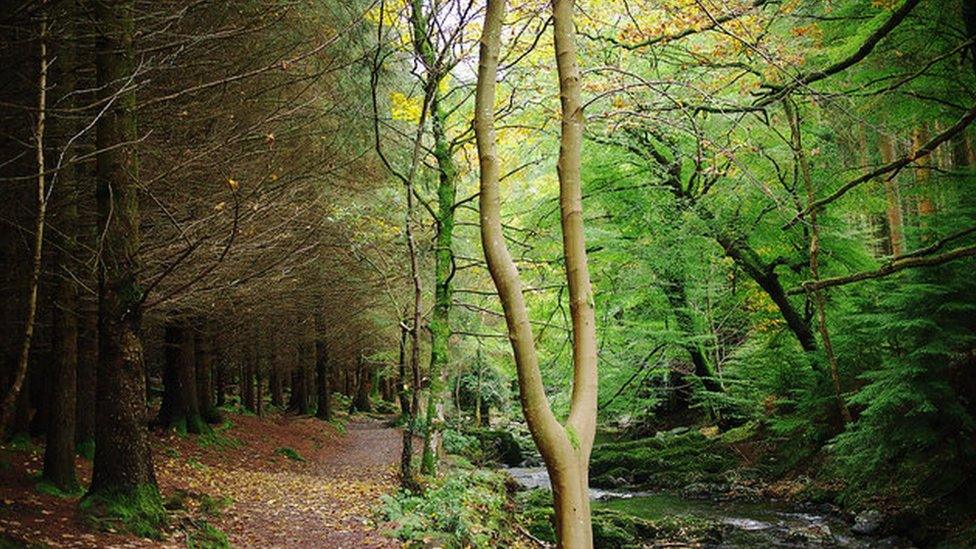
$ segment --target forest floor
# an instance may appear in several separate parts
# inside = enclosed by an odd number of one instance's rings
[[[158,484],[171,512],[170,525],[162,540],[148,540],[120,531],[95,530],[78,508],[77,499],[39,493],[36,482],[43,461],[43,449],[33,444],[0,445],[0,547],[6,546],[4,541],[31,546],[77,547],[185,547],[202,533],[203,521],[225,532],[234,547],[311,547],[364,548],[399,547],[399,542],[384,536],[372,517],[381,496],[396,489],[396,467],[401,449],[401,432],[375,419],[351,419],[344,432],[318,419],[277,415],[263,418],[228,414],[228,421],[212,435],[199,436],[155,433],[153,445]],[[78,467],[83,484],[90,479],[91,463],[79,458]]]

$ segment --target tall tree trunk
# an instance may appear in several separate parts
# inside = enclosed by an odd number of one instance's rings
[[[352,403],[352,410],[360,412],[371,412],[372,408],[370,400],[370,394],[372,390],[373,378],[372,367],[361,358],[357,367],[358,373],[358,377],[356,394]]]
[[[76,388],[78,361],[78,328],[79,304],[77,283],[69,276],[60,275],[57,279],[56,293],[52,310],[54,356],[52,365],[51,388],[43,470],[42,477],[65,492],[75,492],[79,487],[75,473]],[[79,228],[77,196],[79,189],[76,166],[64,166],[60,174],[60,200],[59,217],[63,228],[57,263],[69,266],[77,249],[75,235]],[[74,73],[77,68],[76,49],[69,40],[59,56],[63,68],[60,80],[69,93],[76,88]],[[73,1],[68,1],[65,13],[67,29],[73,30],[77,17]],[[75,124],[67,120],[61,124],[66,148],[76,129]],[[69,98],[64,105],[73,107],[75,102]]]
[[[825,354],[828,360],[829,370],[834,390],[834,396],[842,422],[841,429],[846,424],[851,422],[851,416],[841,390],[838,362],[832,346],[826,319],[824,289],[813,290],[819,330]],[[799,165],[801,178],[803,180],[807,196],[807,205],[813,204],[816,199],[815,190],[806,153],[803,148],[800,119],[792,100],[789,96],[784,99],[784,108],[791,127],[792,146],[796,160]],[[816,209],[814,207],[807,218],[810,228],[810,240],[809,255],[811,277],[815,282],[819,280],[819,262],[820,236]]]
[[[560,204],[564,252],[573,330],[573,386],[569,415],[565,425],[560,424],[551,410],[543,385],[530,322],[523,298],[519,274],[505,243],[500,217],[499,173],[494,130],[494,104],[501,30],[504,14],[504,1],[488,0],[480,51],[475,113],[475,125],[481,173],[480,211],[482,243],[489,269],[504,309],[510,340],[514,351],[523,411],[530,430],[549,471],[553,491],[558,545],[564,548],[588,548],[593,546],[588,489],[588,463],[596,428],[597,382],[595,320],[593,297],[588,274],[583,226],[580,167],[580,154],[584,118],[580,98],[580,78],[576,63],[573,16],[574,3],[570,0],[553,0],[554,36],[562,112],[560,153],[557,165],[560,185]]]
[[[137,176],[138,168],[134,145],[138,141],[135,116],[135,92],[129,81],[135,70],[133,48],[135,4],[132,0],[113,2],[99,0],[94,3],[97,35],[96,55],[97,85],[100,99],[111,102],[96,124],[99,229],[102,245],[99,267],[99,365],[97,371],[96,418],[96,442],[90,495],[146,494],[145,486],[156,494],[156,483],[146,421],[145,376],[141,336],[142,292],[137,276],[140,269],[138,251],[140,243]]]
[[[283,395],[283,378],[281,360],[281,356],[279,352],[279,343],[277,339],[272,336],[271,347],[271,356],[269,366],[270,370],[269,375],[269,385],[270,401],[271,405],[280,409],[283,405],[284,400]]]
[[[902,255],[905,251],[904,236],[904,225],[901,199],[898,178],[885,178],[884,184],[886,200],[886,213],[888,225],[888,231],[891,255],[897,257]],[[894,141],[889,135],[882,133],[879,137],[879,141],[882,163],[887,164],[895,160],[896,154]]]
[[[38,104],[37,119],[34,134],[35,155],[37,171],[35,192],[36,220],[34,233],[32,267],[28,289],[27,312],[24,328],[23,341],[11,384],[0,403],[0,440],[4,439],[8,425],[11,421],[27,375],[28,363],[34,334],[38,289],[42,267],[42,256],[47,202],[46,195],[46,173],[44,153],[45,126],[47,110],[47,75],[48,71],[47,40],[48,29],[46,12],[42,8],[39,37],[39,63],[37,92]]]
[[[321,301],[319,301],[315,314],[315,364],[317,381],[317,404],[316,417],[329,422],[332,418],[332,411],[331,394],[329,378],[329,365],[325,329],[325,319]]]
[[[97,300],[83,296],[80,301],[80,319],[81,328],[78,343],[78,361],[76,383],[76,443],[80,452],[90,458],[93,454],[95,430],[95,413],[96,371],[98,359],[98,311]]]
[[[424,12],[422,0],[412,0],[411,9],[414,49],[416,54],[427,69],[428,85],[432,87],[431,96],[431,123],[434,140],[434,155],[437,161],[438,171],[435,266],[435,303],[429,326],[431,334],[431,351],[429,373],[430,385],[424,436],[424,450],[420,468],[427,475],[436,475],[437,460],[440,450],[440,432],[443,423],[446,380],[446,368],[449,358],[449,340],[451,333],[449,319],[452,303],[451,282],[454,274],[453,239],[457,178],[457,170],[453,156],[453,149],[446,135],[447,114],[442,104],[440,86],[443,76],[440,71],[427,17]]]
[[[208,423],[215,424],[222,421],[221,415],[214,404],[213,395],[213,342],[212,325],[208,319],[203,319],[198,323],[194,332],[195,362],[196,382],[198,407],[201,417]]]
[[[164,328],[165,360],[163,381],[164,385],[163,403],[161,407],[158,423],[164,427],[174,429],[181,432],[200,433],[208,430],[200,412],[195,363],[196,356],[194,334],[187,321],[182,319],[170,319]]]

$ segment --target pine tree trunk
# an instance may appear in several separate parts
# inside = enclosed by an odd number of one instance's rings
[[[96,371],[98,359],[98,320],[97,301],[86,297],[81,297],[80,320],[81,328],[78,343],[78,362],[76,384],[76,443],[83,453],[87,453],[94,446],[95,426],[95,409]]]
[[[76,411],[76,393],[78,366],[79,320],[79,301],[77,284],[71,276],[58,276],[52,314],[54,354],[50,379],[51,390],[43,472],[43,478],[66,492],[74,492],[78,487],[75,471]],[[77,169],[73,164],[63,167],[56,191],[60,191],[59,217],[62,227],[57,263],[69,266],[78,247],[75,236],[79,229],[77,194],[81,190],[77,177]],[[65,90],[72,91],[76,88],[75,73],[77,62],[74,45],[69,43],[61,52],[60,61],[64,69],[60,78]],[[76,20],[74,2],[69,1],[65,16],[69,30],[73,28]],[[76,133],[76,124],[66,120],[62,125],[65,143]],[[75,101],[68,99],[65,106],[74,106]]]
[[[195,365],[198,408],[203,419],[208,423],[215,424],[220,422],[222,418],[213,401],[213,341],[212,328],[208,319],[199,322],[194,333],[195,339]]]
[[[146,421],[145,378],[141,332],[142,290],[136,275],[140,270],[138,254],[140,239],[138,206],[137,161],[133,143],[137,142],[134,88],[121,89],[133,75],[135,68],[133,48],[135,4],[132,0],[113,2],[95,1],[97,38],[96,55],[97,81],[100,99],[106,100],[119,94],[96,123],[99,230],[103,244],[99,270],[99,362],[97,372],[96,417],[96,441],[90,494],[144,493],[147,485],[155,492],[156,483]]]
[[[332,410],[331,395],[329,379],[329,365],[327,347],[325,336],[324,315],[321,311],[321,307],[318,307],[316,312],[315,357],[317,384],[317,404],[316,417],[329,422],[332,418]]]

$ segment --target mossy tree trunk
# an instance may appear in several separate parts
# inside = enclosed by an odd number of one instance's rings
[[[143,291],[138,279],[140,233],[139,229],[138,170],[134,144],[138,141],[135,115],[136,101],[134,88],[129,82],[136,68],[133,44],[135,3],[131,0],[114,1],[94,1],[97,34],[96,67],[99,98],[112,101],[96,125],[97,169],[97,198],[102,249],[99,264],[99,360],[97,374],[95,449],[90,495],[120,496],[155,493],[156,482],[146,420],[145,377],[141,331]]]
[[[427,71],[428,86],[432,87],[430,113],[435,156],[438,171],[435,264],[435,300],[429,327],[431,335],[431,349],[429,375],[430,385],[424,436],[424,449],[420,468],[427,475],[436,474],[437,459],[440,449],[440,431],[443,423],[446,380],[446,367],[449,359],[450,315],[452,304],[452,281],[454,273],[453,241],[458,171],[453,158],[454,148],[446,135],[447,112],[443,105],[440,87],[443,75],[438,62],[428,18],[424,13],[422,0],[412,0],[411,9],[414,49]]]

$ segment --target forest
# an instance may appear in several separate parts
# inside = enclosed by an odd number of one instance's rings
[[[976,0],[0,0],[0,547],[427,547],[462,548],[811,547],[886,548],[976,546],[976,276],[976,144]]]

